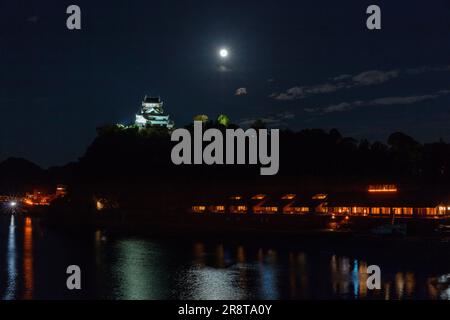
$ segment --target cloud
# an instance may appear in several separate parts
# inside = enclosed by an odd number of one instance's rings
[[[232,71],[231,67],[228,66],[224,64],[219,64],[217,67],[217,71],[222,72],[220,73],[224,73],[231,72]]]
[[[305,86],[295,86],[288,89],[283,92],[272,93],[269,97],[276,100],[285,101],[300,100],[315,95],[331,93],[342,90],[367,86],[379,85],[400,77],[402,71],[396,69],[386,71],[376,70],[368,70],[355,75],[347,74],[343,74],[330,78],[327,82],[320,84]],[[421,67],[406,69],[404,73],[408,75],[416,75],[428,72],[450,71],[450,66],[421,66]]]
[[[440,95],[434,94],[432,95],[411,96],[399,97],[388,97],[375,99],[369,102],[368,105],[405,105],[412,104],[420,102],[427,100],[438,98]]]
[[[25,21],[32,23],[37,23],[39,21],[39,17],[37,16],[32,16],[26,19],[28,20]]]
[[[414,75],[421,74],[429,72],[437,72],[450,71],[450,66],[422,66],[420,67],[407,69],[406,72],[409,74]]]
[[[238,88],[235,93],[235,96],[244,96],[248,94],[247,89],[248,88],[242,87],[240,88]]]
[[[279,113],[262,117],[245,118],[240,120],[238,123],[241,127],[250,127],[256,120],[260,120],[264,122],[268,127],[287,127],[288,125],[287,121],[294,119],[296,115],[290,112],[282,112],[280,113]]]
[[[340,112],[349,110],[354,107],[352,103],[344,102],[338,104],[329,106],[323,109],[324,114],[325,113],[336,112]]]
[[[289,89],[282,93],[275,93],[269,96],[272,98],[283,101],[296,100],[305,98],[308,96],[320,94],[325,93],[329,93],[337,91],[343,88],[346,85],[342,84],[325,83],[313,86],[304,86],[300,87],[300,86],[293,87]]]
[[[331,80],[338,81],[346,80],[352,77],[352,75],[348,74],[344,74],[331,78]]]
[[[344,102],[337,104],[324,107],[309,108],[305,108],[304,111],[309,113],[324,114],[336,112],[343,112],[351,110],[358,107],[365,106],[375,106],[398,105],[409,105],[425,101],[430,100],[436,99],[445,95],[450,94],[450,90],[440,90],[434,94],[422,95],[407,96],[389,97],[385,97],[374,99],[368,101],[364,101]]]
[[[363,86],[375,85],[384,83],[390,80],[398,77],[400,73],[398,70],[394,70],[385,72],[376,70],[369,70],[371,71],[366,71],[352,77],[352,83],[350,83],[348,87]]]
[[[355,87],[375,85],[383,83],[399,76],[399,70],[393,70],[389,71],[369,70],[356,75],[340,75],[331,79],[332,81],[316,85],[308,86],[296,86],[286,90],[285,92],[271,94],[270,97],[277,100],[286,101],[303,99],[310,96],[335,92],[343,89],[347,89]]]

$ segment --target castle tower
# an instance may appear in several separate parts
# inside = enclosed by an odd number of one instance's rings
[[[166,127],[171,130],[174,126],[174,122],[170,119],[169,115],[164,114],[163,101],[158,97],[150,97],[146,95],[143,100],[140,112],[136,116],[135,124],[142,128],[155,126]]]

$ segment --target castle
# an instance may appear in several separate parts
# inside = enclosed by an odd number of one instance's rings
[[[174,126],[174,122],[170,119],[169,115],[164,114],[163,105],[163,101],[158,97],[150,97],[146,95],[142,102],[142,106],[140,112],[136,116],[135,124],[140,127],[143,128],[151,126],[156,126],[165,127],[171,130]]]

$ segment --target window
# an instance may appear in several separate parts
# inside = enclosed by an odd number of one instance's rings
[[[206,211],[206,206],[193,206],[192,209],[193,212],[198,213],[202,213]]]
[[[309,212],[309,207],[294,207],[294,211],[297,213],[305,213]]]
[[[413,208],[410,208],[406,207],[404,208],[403,209],[403,214],[406,215],[413,215]]]
[[[365,207],[353,207],[352,209],[352,213],[355,214],[362,214],[364,215],[369,213],[369,208]]]
[[[237,206],[230,206],[230,212],[233,213],[247,213],[247,206],[243,205],[239,205]]]
[[[217,205],[219,206],[213,206],[211,207],[211,211],[215,212],[216,213],[224,213],[225,211],[225,206],[221,205]]]
[[[380,214],[381,212],[381,208],[372,208],[371,210],[371,214]]]
[[[337,210],[337,212],[342,213],[350,213],[350,211],[351,211],[349,207],[338,207]]]

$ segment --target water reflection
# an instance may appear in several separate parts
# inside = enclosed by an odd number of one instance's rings
[[[165,256],[158,245],[148,241],[133,239],[128,240],[121,240],[114,244],[113,252],[115,255],[112,262],[105,263],[105,266],[109,266],[109,271],[111,279],[114,283],[113,292],[114,298],[131,300],[154,299],[162,299],[167,298],[167,285],[165,282],[168,276],[164,269],[165,261]]]
[[[24,290],[23,299],[33,299],[34,280],[33,259],[33,230],[32,219],[28,216],[25,220],[24,230],[23,251],[23,264]]]
[[[7,285],[4,298],[6,300],[11,300],[15,298],[18,274],[17,267],[16,239],[16,233],[15,218],[13,214],[10,220],[8,237],[7,244],[7,252],[6,256],[7,266]]]
[[[2,299],[63,298],[70,295],[65,290],[64,271],[59,279],[57,275],[58,268],[76,263],[94,271],[92,279],[86,276],[86,288],[94,289],[83,293],[85,298],[134,299],[352,299],[450,299],[450,264],[438,256],[421,264],[413,262],[404,264],[399,252],[389,258],[380,259],[368,252],[369,260],[334,250],[326,251],[313,245],[298,248],[294,246],[218,241],[183,241],[174,243],[169,241],[130,237],[115,237],[99,232],[92,234],[93,241],[83,242],[82,249],[74,252],[68,249],[78,245],[80,240],[75,235],[68,236],[61,233],[43,232],[31,218],[12,218],[5,224],[0,223],[0,229],[8,232],[0,233],[0,247],[5,249],[4,253],[0,252],[0,264],[5,267],[0,268],[0,280],[7,282],[0,287]],[[367,286],[367,267],[372,264],[378,264],[382,271],[382,290],[369,290]],[[48,273],[49,264],[57,264],[54,272]]]

